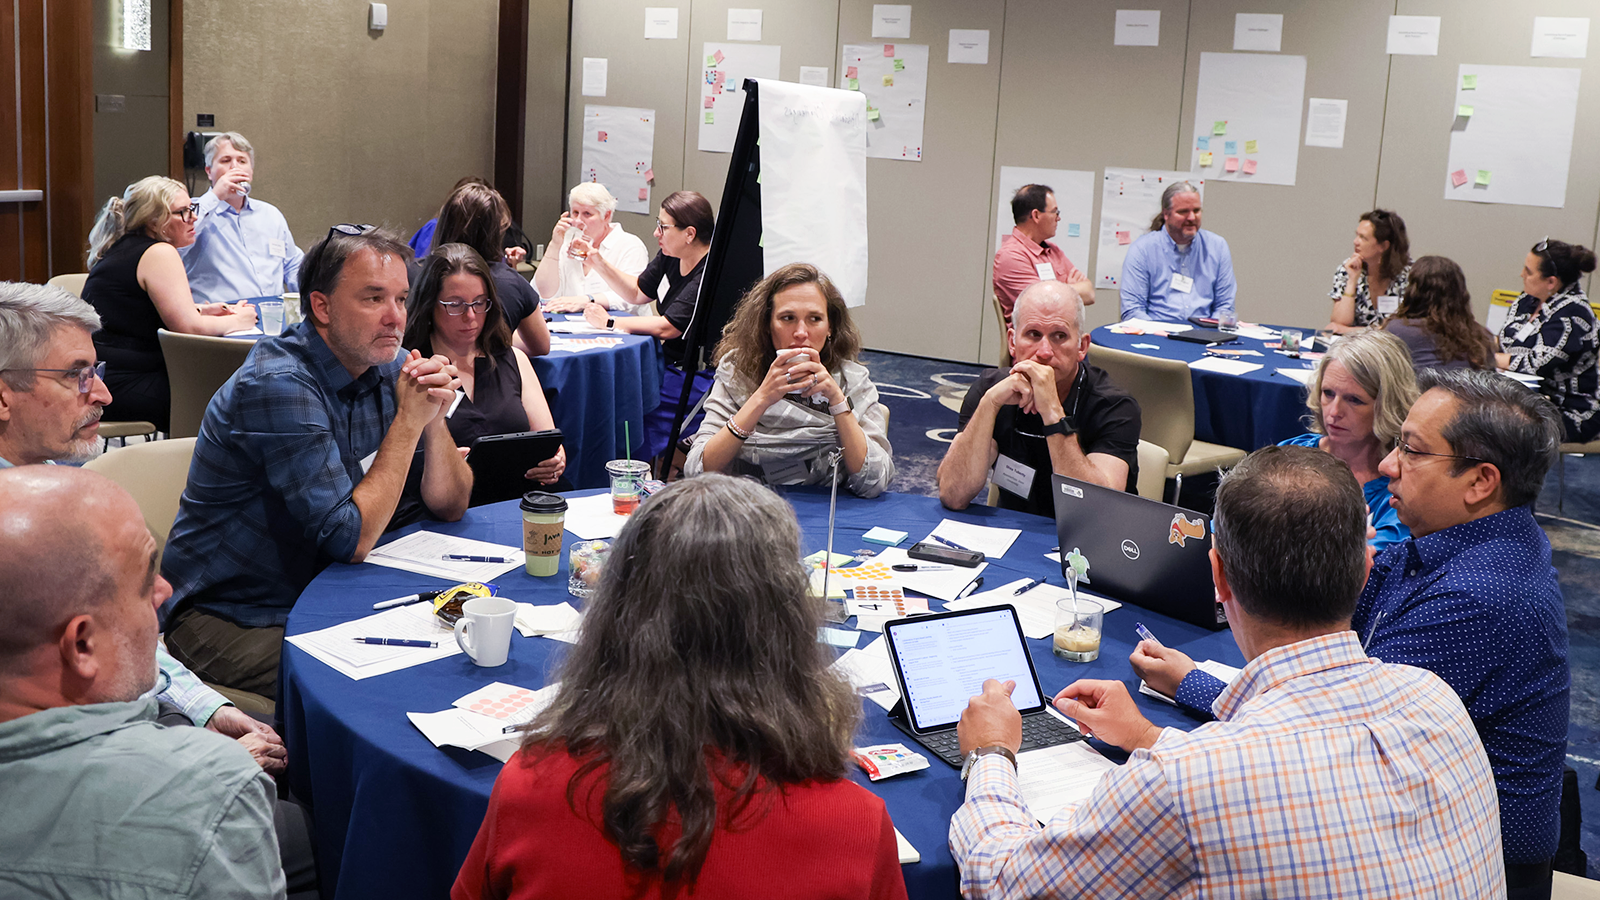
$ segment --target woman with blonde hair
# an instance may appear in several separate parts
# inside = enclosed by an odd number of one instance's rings
[[[751,288],[740,301],[715,353],[720,362],[705,407],[706,413],[684,465],[685,475],[713,472],[754,476],[768,484],[827,484],[831,476],[830,452],[842,448],[839,473],[846,488],[863,497],[873,497],[885,490],[896,472],[886,431],[887,413],[865,367],[856,361],[861,341],[840,292],[822,272],[808,264],[791,264],[778,269]]]
[[[109,198],[89,236],[88,275],[81,295],[101,316],[102,329],[93,336],[100,362],[106,362],[105,382],[114,399],[104,412],[107,421],[150,421],[162,432],[170,428],[170,386],[157,332],[161,327],[173,332],[215,336],[253,328],[257,311],[248,303],[195,305],[178,249],[194,244],[197,207],[182,183],[163,176],[149,176],[128,186],[122,196]]]
[[[1308,422],[1311,432],[1279,443],[1322,449],[1346,463],[1362,486],[1369,510],[1369,523],[1377,532],[1370,542],[1377,552],[1409,537],[1409,531],[1389,502],[1388,477],[1380,474],[1377,466],[1399,440],[1403,422],[1419,395],[1411,357],[1404,341],[1387,331],[1368,331],[1336,339],[1319,364],[1307,387]]]

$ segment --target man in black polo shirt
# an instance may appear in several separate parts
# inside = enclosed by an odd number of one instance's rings
[[[941,502],[951,509],[964,509],[987,482],[991,466],[1002,507],[1054,516],[1049,472],[1133,492],[1137,477],[1137,448],[1141,424],[1138,403],[1112,383],[1106,373],[1084,361],[1090,338],[1083,328],[1084,306],[1068,285],[1044,280],[1027,288],[1017,300],[1008,339],[1015,365],[983,373],[968,390],[960,415],[958,432],[938,470]]]

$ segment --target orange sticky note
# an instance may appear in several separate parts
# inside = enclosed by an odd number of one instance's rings
[[[703,107],[708,109],[713,108],[715,100],[715,96],[709,95],[704,97]]]
[[[883,50],[883,57],[890,58],[894,57],[894,44],[885,44]]]
[[[1242,170],[1244,174],[1255,174],[1257,167],[1257,161],[1254,159],[1247,159],[1243,161]]]
[[[1468,175],[1464,169],[1458,169],[1450,175],[1453,186],[1459,187],[1468,181]]]
[[[1225,161],[1224,168],[1226,172],[1233,172],[1239,169],[1239,159],[1236,157],[1228,157]]]
[[[1118,231],[1116,234],[1119,245],[1128,245],[1131,241],[1131,234],[1127,231]]]

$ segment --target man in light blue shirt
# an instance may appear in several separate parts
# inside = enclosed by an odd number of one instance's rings
[[[180,251],[196,303],[231,302],[260,297],[276,297],[287,291],[298,291],[298,270],[304,253],[294,243],[285,218],[275,206],[250,196],[253,173],[253,146],[240,134],[229,132],[213,137],[205,147],[206,172],[213,188],[198,199],[199,214],[195,224],[196,242]]]
[[[1186,180],[1170,184],[1162,194],[1162,209],[1147,232],[1130,246],[1122,267],[1121,290],[1121,319],[1137,318],[1161,321],[1181,322],[1195,316],[1216,318],[1233,314],[1236,286],[1228,244],[1221,236],[1201,229],[1201,199],[1199,190]]]

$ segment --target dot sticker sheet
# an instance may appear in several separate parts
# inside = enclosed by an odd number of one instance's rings
[[[461,709],[498,720],[508,725],[518,725],[528,723],[552,701],[559,683],[555,683],[537,691],[499,682],[495,682],[455,700],[452,705]]]

